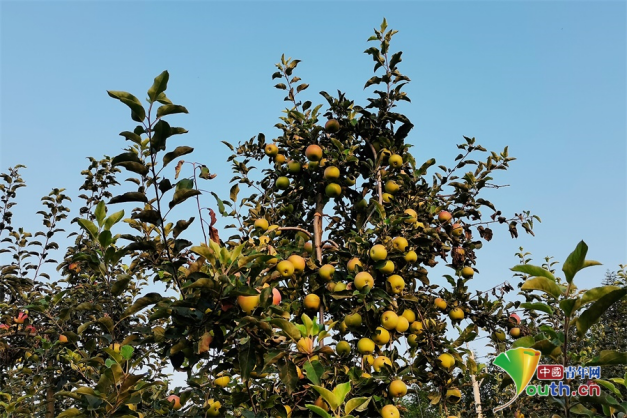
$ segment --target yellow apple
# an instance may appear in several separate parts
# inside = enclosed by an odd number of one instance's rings
[[[385,329],[390,330],[395,329],[398,323],[399,318],[397,314],[395,312],[391,311],[387,311],[382,314],[381,319],[381,324]]]
[[[305,307],[311,310],[316,310],[319,308],[320,304],[320,298],[318,295],[314,294],[310,294],[305,297],[304,302]]]
[[[393,195],[399,191],[400,187],[394,180],[389,180],[385,183],[384,188],[385,192]]]
[[[397,332],[402,333],[406,332],[409,328],[409,324],[408,320],[404,317],[399,315],[397,324],[395,328]]]
[[[329,180],[330,181],[339,179],[340,175],[340,171],[337,167],[333,166],[328,166],[330,167],[325,168],[323,176],[325,180]]]
[[[342,194],[342,190],[340,185],[336,183],[329,183],[325,188],[325,193],[328,197],[332,198],[336,198],[340,196]]]
[[[418,335],[414,334],[411,334],[407,336],[407,342],[410,347],[416,347],[418,344]]]
[[[471,267],[467,266],[463,268],[461,272],[462,277],[466,278],[470,278],[474,276],[474,269]]]
[[[372,260],[375,261],[381,261],[386,259],[387,257],[387,252],[386,248],[382,245],[380,244],[376,244],[370,249],[369,254]]]
[[[391,261],[389,260],[385,260],[384,265],[378,269],[381,272],[385,274],[389,274],[393,273],[395,269],[395,264]]]
[[[414,322],[416,319],[416,313],[409,309],[405,309],[401,315],[401,316],[405,317],[408,321],[410,323]]]
[[[341,341],[337,343],[336,348],[336,353],[341,356],[343,356],[349,354],[351,350],[351,348],[350,344],[346,341]]]
[[[388,343],[390,339],[390,337],[389,333],[385,328],[381,327],[377,327],[373,336],[372,339],[377,345],[383,345]]]
[[[280,165],[283,165],[281,164],[285,163],[286,159],[285,155],[281,154],[279,154],[275,156],[275,162]]]
[[[393,167],[394,168],[401,168],[403,164],[403,157],[397,154],[392,154],[394,155],[390,156],[388,161],[389,165]]]
[[[216,417],[220,415],[219,411],[221,407],[221,403],[218,401],[214,401],[216,402],[210,402],[210,406],[208,410],[207,411],[207,415],[210,416]],[[209,400],[212,401],[214,400]]]
[[[409,329],[412,334],[420,335],[423,331],[423,326],[422,322],[418,321],[413,321],[415,322],[412,322]]]
[[[455,223],[452,227],[452,235],[458,237],[462,235],[464,231],[462,225]]]
[[[453,320],[460,320],[464,318],[464,311],[460,308],[458,307],[454,307],[449,313],[449,317]]]
[[[258,218],[254,223],[254,227],[259,230],[264,231],[265,231],[268,229],[269,225],[268,221],[264,218]]]
[[[516,327],[514,328],[512,328],[509,332],[512,337],[517,338],[520,336],[521,332],[520,328]]]
[[[406,395],[407,393],[407,387],[405,383],[401,380],[398,379],[391,382],[389,388],[389,394],[393,397],[402,397]]]
[[[363,363],[364,365],[369,367],[373,366],[374,362],[374,359],[373,355],[369,354],[367,354],[363,356]]]
[[[362,338],[358,341],[357,348],[360,354],[372,354],[375,348],[375,344],[371,339],[367,338]]]
[[[343,321],[339,323],[337,327],[338,327],[339,331],[343,334],[347,332],[348,328],[346,323],[344,322],[346,321]]]
[[[389,365],[391,368],[393,365],[391,361],[388,357],[384,356],[377,356],[374,360],[373,364],[373,368],[374,368],[376,372],[380,372],[384,365],[385,364]]]
[[[62,334],[60,334],[58,339],[60,343],[64,344],[68,342],[68,340],[67,336],[66,336]]]
[[[228,385],[230,381],[230,377],[228,376],[223,376],[215,379],[214,383],[218,386],[222,387],[226,387]]]
[[[334,287],[333,292],[340,292],[346,290],[347,287],[345,283],[341,282],[337,282]]]
[[[326,122],[325,127],[325,131],[329,133],[336,133],[340,130],[340,125],[338,121],[334,119],[331,119]]]
[[[294,264],[291,261],[287,260],[282,260],[277,264],[276,268],[279,272],[283,278],[288,278],[292,276],[294,274],[295,268]]]
[[[344,180],[345,184],[349,186],[352,186],[356,184],[356,179],[354,176],[350,175],[348,175]]]
[[[393,239],[392,244],[393,248],[398,251],[403,253],[406,249],[408,245],[408,240],[403,237],[397,237]]]
[[[382,201],[385,203],[390,203],[391,200],[393,200],[393,198],[392,194],[388,193],[383,193],[382,196]]]
[[[407,252],[404,256],[405,261],[410,264],[412,264],[416,262],[417,260],[417,254],[414,250]]]
[[[305,269],[306,265],[305,259],[302,257],[298,255],[293,254],[293,255],[288,256],[287,261],[291,263],[294,269],[294,272],[298,273],[302,273]]]
[[[404,215],[408,216],[409,218],[404,220],[405,223],[413,223],[417,222],[417,214],[415,210],[411,209],[407,209],[404,211]]]
[[[446,369],[449,369],[455,365],[455,358],[451,355],[447,353],[443,353],[437,358],[440,362],[440,366]]]
[[[444,310],[447,308],[447,304],[445,300],[439,297],[435,299],[434,304],[435,307],[443,311]]]
[[[360,314],[358,313],[354,313],[346,316],[344,322],[345,322],[347,326],[355,328],[361,326],[362,322],[362,318]]]
[[[394,294],[398,294],[402,292],[405,286],[405,283],[402,277],[398,275],[393,275],[389,277],[388,276],[387,282],[389,285],[392,293]]]
[[[309,145],[306,149],[305,154],[309,161],[316,162],[321,160],[322,159],[323,151],[321,147],[315,144],[311,144],[313,145]]]
[[[347,268],[349,272],[353,272],[355,271],[357,266],[360,266],[363,270],[363,265],[361,261],[358,258],[354,257],[356,258],[352,258],[347,264]]]
[[[400,414],[397,408],[393,405],[385,405],[381,410],[381,417],[384,418],[400,418]]]
[[[277,155],[279,151],[277,146],[274,144],[267,144],[264,149],[265,154],[268,156],[273,157]]]
[[[367,272],[363,271],[358,273],[355,277],[354,281],[355,287],[359,290],[361,290],[366,287],[367,288],[372,288],[374,285],[374,280],[372,276]]]
[[[288,177],[282,176],[280,177],[278,177],[276,181],[276,187],[281,190],[283,190],[287,189],[290,185],[290,180]]]
[[[333,265],[329,264],[325,264],[319,268],[318,273],[319,277],[327,281],[333,280],[332,279],[335,272],[335,268]]]
[[[291,161],[289,162],[288,163],[288,172],[292,174],[297,174],[301,172],[302,167],[300,162],[295,161]]]
[[[257,307],[260,302],[260,298],[259,294],[254,296],[238,296],[237,300],[239,305],[243,311],[250,315]]]

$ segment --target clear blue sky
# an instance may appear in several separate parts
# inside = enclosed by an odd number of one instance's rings
[[[231,173],[222,139],[234,143],[263,132],[271,138],[284,105],[282,92],[275,90],[270,77],[282,53],[301,60],[297,74],[310,85],[304,97],[318,103],[324,102],[317,92],[342,90],[362,105],[367,94],[362,87],[371,74],[373,61],[362,52],[369,46],[366,41],[385,15],[391,28],[399,30],[391,49],[404,51],[401,70],[413,80],[406,90],[413,102],[402,109],[416,125],[408,140],[418,161],[436,157],[438,164],[451,164],[463,135],[474,136],[489,150],[501,151],[506,145],[517,160],[495,182],[510,185],[487,196],[507,214],[526,209],[542,217],[534,238],[523,234],[513,241],[505,229],[496,228],[496,238],[481,249],[474,289],[485,289],[512,277],[509,268],[518,262],[514,255],[520,246],[533,253],[538,264],[546,254],[562,261],[582,238],[590,247],[589,257],[605,264],[582,274],[581,287],[597,285],[607,269],[616,270],[619,263],[627,263],[626,187],[626,2],[299,2],[31,2],[3,1],[1,5],[1,72],[0,171],[19,163],[29,166],[23,173],[29,187],[21,192],[14,221],[35,232],[41,224],[33,221],[41,197],[55,187],[64,187],[75,197],[88,156],[117,155],[126,144],[117,133],[135,127],[125,106],[107,96],[106,90],[125,90],[143,98],[154,77],[166,68],[170,73],[168,97],[190,110],[190,114],[171,119],[191,132],[176,141],[195,147],[194,160],[207,164],[220,177],[210,184],[219,195],[227,196]],[[205,204],[216,206],[209,195]]]

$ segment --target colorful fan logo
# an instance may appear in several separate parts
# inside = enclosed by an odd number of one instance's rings
[[[541,356],[541,352],[533,349],[520,347],[522,348],[511,349],[498,355],[492,363],[499,367],[509,374],[516,386],[516,394],[510,401],[503,405],[492,409],[495,413],[511,405],[525,389],[533,377],[538,366]]]

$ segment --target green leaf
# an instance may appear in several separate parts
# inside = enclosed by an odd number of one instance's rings
[[[531,276],[538,276],[545,277],[555,282],[555,278],[553,274],[547,270],[546,270],[541,267],[528,264],[523,265],[519,265],[511,268],[512,271],[519,272],[527,274]]]
[[[306,335],[310,337],[313,336],[312,330],[313,328],[313,323],[311,319],[308,315],[304,314],[302,314],[301,318],[304,325],[305,325],[306,331]]]
[[[609,308],[616,302],[622,299],[627,293],[627,288],[624,288],[607,293],[595,302],[586,310],[581,314],[577,320],[577,332],[580,337],[583,337],[589,328],[598,321],[598,320],[605,312]]]
[[[570,316],[573,311],[579,300],[579,298],[575,298],[577,299],[565,299],[560,301],[559,304],[560,308],[563,310],[566,315],[566,316]]]
[[[591,361],[586,364],[586,366],[594,366],[617,365],[623,365],[627,364],[627,353],[609,350],[603,350],[598,356],[594,357]]]
[[[332,392],[327,389],[317,385],[312,385],[313,389],[317,391],[320,395],[329,405],[332,410],[336,410],[341,404],[337,396]]]
[[[521,288],[523,290],[539,290],[544,292],[552,296],[557,299],[562,293],[562,291],[555,281],[545,277],[533,277],[533,278],[526,280]]]
[[[82,228],[87,232],[88,232],[92,239],[96,241],[98,234],[98,229],[94,223],[86,219],[78,219],[77,221]]]
[[[296,342],[301,338],[301,334],[297,327],[293,324],[285,319],[275,318],[270,321],[271,324],[279,328],[290,338],[295,342]]]
[[[580,307],[597,300],[607,294],[613,291],[621,289],[617,286],[600,286],[602,287],[597,287],[586,291],[581,297],[578,304],[577,304],[575,309],[579,309]]]
[[[357,398],[353,398],[349,400],[346,404],[345,409],[345,414],[350,414],[354,410],[357,412],[363,412],[367,407],[372,397],[359,397]]]
[[[194,220],[196,218],[192,217],[187,220],[188,221],[182,220],[178,220],[173,230],[173,235],[175,239],[184,231],[185,231]]]
[[[222,216],[228,216],[228,214],[225,209],[224,205],[222,201],[217,195],[215,192],[209,192],[213,195],[217,202],[219,211]]]
[[[184,113],[188,113],[187,109],[184,106],[171,104],[161,105],[157,110],[157,117],[162,117],[171,114]]]
[[[134,350],[135,349],[131,346],[129,345],[125,345],[121,347],[120,352],[122,356],[125,360],[130,360],[131,356],[132,357]]]
[[[526,302],[520,304],[520,307],[526,309],[531,310],[535,310],[544,312],[550,315],[553,315],[553,311],[550,306],[544,303],[539,303],[541,302],[532,303]]]
[[[136,192],[129,192],[113,197],[109,202],[109,204],[121,203],[132,202],[140,202],[147,203],[148,199],[144,193]]]
[[[111,227],[115,224],[119,222],[124,216],[124,210],[123,210],[116,212],[111,215],[105,219],[104,224],[104,229],[109,231]]]
[[[324,418],[332,418],[332,416],[327,412],[323,409],[314,405],[310,404],[307,404],[306,407],[310,410],[314,412],[320,416]]]
[[[111,288],[111,292],[113,296],[117,296],[121,295],[128,286],[132,278],[130,275],[126,274],[122,274],[120,275],[119,275],[117,280],[112,284]]]
[[[345,400],[346,396],[350,391],[351,390],[351,386],[350,382],[346,382],[336,386],[333,390],[333,393],[337,399],[339,403],[339,405],[338,406],[343,404]]]
[[[57,418],[61,418],[74,417],[78,416],[82,414],[81,411],[76,408],[70,408],[66,410],[57,415]]]
[[[191,197],[196,196],[201,194],[200,190],[192,189],[182,189],[175,192],[173,196],[172,200],[169,204],[169,208],[171,209],[175,206],[181,203]]]
[[[518,339],[512,344],[512,348],[514,348],[523,347],[528,348],[535,344],[535,339],[533,336],[529,335]]]
[[[580,403],[575,405],[570,408],[570,412],[577,415],[584,415],[590,417],[594,417],[595,413],[591,411],[586,408]]]
[[[97,222],[100,227],[102,227],[102,225],[106,212],[105,202],[104,201],[100,201],[96,207],[94,214]]]
[[[151,149],[154,151],[164,151],[166,148],[166,141],[169,137],[173,135],[172,129],[168,123],[165,120],[161,119],[154,125],[153,131],[154,133],[151,139]]]
[[[230,198],[232,202],[236,203],[237,201],[237,196],[239,192],[239,186],[240,185],[236,184],[230,189]]]
[[[194,150],[194,148],[187,146],[177,146],[173,151],[169,152],[164,156],[163,161],[163,167],[167,166],[171,161],[178,157],[188,154],[192,153]]]
[[[250,375],[254,368],[255,367],[256,357],[254,348],[249,340],[240,348],[239,355],[239,359],[241,374],[243,380],[248,380],[250,377]]]
[[[153,85],[150,88],[147,93],[151,103],[157,100],[157,99],[161,93],[165,92],[167,88],[167,84],[169,80],[169,75],[168,70],[164,71],[156,77],[155,77]]]
[[[108,95],[113,98],[117,99],[128,106],[131,110],[131,117],[134,121],[142,123],[146,116],[145,110],[138,98],[129,93],[121,91],[107,91]]]
[[[562,268],[562,270],[565,274],[565,278],[568,283],[572,283],[572,281],[576,273],[582,269],[587,267],[596,265],[600,265],[600,263],[595,261],[589,260],[585,260],[588,248],[584,241],[580,241],[575,250],[569,255]]]
[[[105,230],[101,231],[98,237],[98,240],[102,247],[105,248],[109,247],[109,246],[112,242],[112,235],[110,231],[108,230]]]
[[[158,303],[162,298],[161,294],[155,293],[150,293],[145,296],[138,299],[133,303],[133,305],[126,309],[123,314],[123,317],[127,317],[136,313],[140,311],[150,305]]]
[[[433,158],[432,158],[423,163],[423,164],[416,172],[417,174],[421,176],[426,175],[428,168],[435,164],[436,162],[437,161]]]
[[[550,341],[546,339],[535,342],[531,347],[529,347],[540,351],[543,355],[547,356],[550,355],[557,346],[555,345]]]
[[[307,377],[310,381],[316,385],[320,385],[320,379],[323,373],[324,373],[324,369],[321,364],[317,361],[312,362],[308,361],[303,366]]]
[[[288,395],[294,392],[298,386],[299,379],[296,367],[291,361],[283,361],[278,365],[279,373],[279,378],[282,383],[285,384],[288,390]]]

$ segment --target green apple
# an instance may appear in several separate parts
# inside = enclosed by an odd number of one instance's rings
[[[336,198],[340,196],[341,196],[342,192],[341,186],[339,184],[335,183],[329,183],[325,188],[325,193],[328,197],[332,198]]]
[[[340,171],[337,167],[333,166],[328,166],[330,167],[325,168],[323,176],[325,180],[329,180],[330,181],[339,179],[340,175]]]
[[[283,190],[287,189],[290,185],[290,181],[288,177],[282,176],[280,177],[278,177],[276,181],[276,186],[278,189]]]

